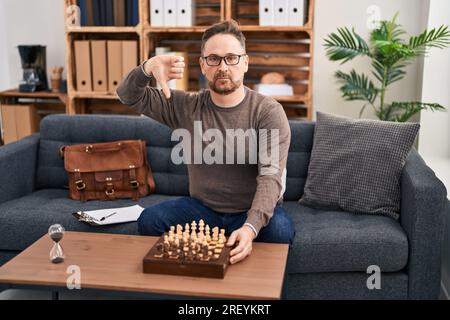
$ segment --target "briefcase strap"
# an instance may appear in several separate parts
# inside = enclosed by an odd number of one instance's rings
[[[80,201],[85,202],[85,192],[86,186],[81,176],[80,170],[79,169],[75,169],[74,178],[75,176],[75,185],[80,194]]]

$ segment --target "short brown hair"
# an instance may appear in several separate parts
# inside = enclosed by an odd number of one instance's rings
[[[232,35],[239,41],[245,51],[246,46],[245,45],[246,38],[241,31],[238,24],[235,20],[231,19],[232,20],[228,20],[214,24],[205,31],[202,37],[201,50],[201,54],[203,57],[204,48],[207,41],[213,36],[217,34],[228,34]]]

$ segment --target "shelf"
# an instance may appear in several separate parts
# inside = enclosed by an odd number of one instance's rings
[[[243,25],[239,27],[243,32],[247,31],[268,32],[309,32],[313,30],[309,27],[301,26],[261,26],[257,25],[253,26],[247,25]]]
[[[259,26],[257,25],[253,26],[247,25],[243,25],[239,27],[242,31],[253,32],[253,31],[260,32],[309,32],[313,30],[309,27],[301,26],[295,27],[297,26]],[[175,32],[180,33],[187,32],[185,33],[196,32],[202,33],[209,27],[205,26],[194,26],[192,27],[148,27],[144,28],[146,33],[170,33]]]
[[[102,99],[117,100],[119,99],[117,95],[117,94],[104,93],[96,92],[73,92],[71,96],[73,98],[79,98],[98,99]]]
[[[304,95],[295,95],[291,96],[273,96],[271,97],[281,103],[296,103],[305,102],[307,101],[307,97]]]
[[[205,26],[195,26],[191,27],[147,27],[143,30],[147,33],[174,33],[172,32],[181,33],[183,32],[188,33],[194,32],[201,33],[202,33],[209,27]]]
[[[127,26],[122,27],[112,26],[84,26],[82,27],[66,27],[66,32],[70,34],[71,33],[138,33],[139,29],[137,27]]]
[[[53,98],[58,99],[64,103],[66,103],[67,99],[67,94],[63,93],[47,91],[25,92],[19,92],[18,89],[12,89],[1,92],[0,93],[0,97],[11,98],[27,98],[34,99],[32,98],[39,99],[51,99]]]

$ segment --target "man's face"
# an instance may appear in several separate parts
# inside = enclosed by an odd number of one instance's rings
[[[248,71],[248,56],[244,55],[239,58],[239,63],[235,65],[227,65],[224,59],[221,60],[219,65],[215,66],[208,65],[206,59],[200,58],[200,64],[202,72],[208,81],[209,86],[211,90],[219,94],[226,95],[230,94],[243,85],[244,74]],[[245,54],[245,51],[238,40],[232,35],[228,34],[217,34],[210,38],[205,44],[203,55],[203,57],[214,56],[213,60],[217,60],[217,57],[222,57],[234,55],[241,55]]]

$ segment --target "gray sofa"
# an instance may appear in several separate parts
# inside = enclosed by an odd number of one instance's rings
[[[291,122],[292,137],[287,167],[288,175],[284,206],[293,219],[297,232],[294,244],[289,253],[285,297],[291,299],[438,299],[440,283],[441,241],[443,231],[444,211],[447,205],[446,189],[415,150],[411,152],[403,171],[401,181],[402,199],[400,220],[396,221],[388,217],[350,214],[346,212],[319,210],[302,206],[297,202],[302,194],[307,174],[315,124],[311,122]],[[143,208],[179,196],[188,195],[188,180],[186,166],[172,164],[170,160],[171,148],[178,142],[171,142],[171,129],[145,117],[85,115],[77,116],[53,115],[42,119],[40,133],[0,148],[0,265],[6,262],[47,232],[49,225],[60,222],[67,230],[112,233],[137,234],[136,222],[102,227],[95,227],[79,222],[70,213],[78,210],[133,205],[132,200],[117,200],[113,202],[90,201],[84,204],[68,199],[67,176],[58,153],[59,147],[66,144],[91,143],[127,139],[146,139],[149,159],[156,181],[156,193],[138,201]],[[366,272],[370,265],[378,265],[381,271],[381,289],[367,289],[367,279],[372,276]]]

